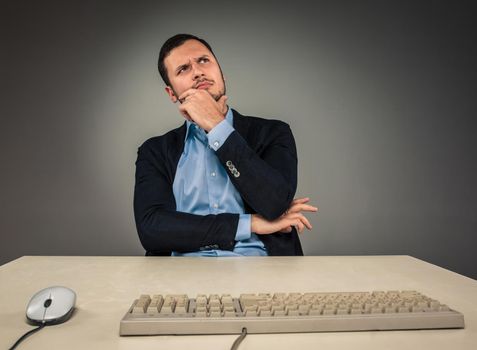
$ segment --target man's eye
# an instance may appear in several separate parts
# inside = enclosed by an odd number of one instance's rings
[[[198,61],[201,62],[207,62],[210,60],[207,58],[202,58]]]

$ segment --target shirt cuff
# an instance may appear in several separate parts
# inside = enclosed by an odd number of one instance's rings
[[[208,135],[207,133],[209,146],[216,151],[221,147],[231,133],[235,130],[231,124],[225,119],[222,121],[209,131]]]
[[[245,240],[250,239],[251,235],[251,214],[240,214],[235,239],[237,241],[241,241]]]

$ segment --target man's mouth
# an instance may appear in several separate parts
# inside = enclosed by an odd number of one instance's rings
[[[212,85],[212,83],[208,81],[205,81],[201,82],[194,87],[197,89],[206,89]]]

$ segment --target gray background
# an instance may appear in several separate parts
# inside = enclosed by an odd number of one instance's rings
[[[230,105],[242,113],[284,120],[292,126],[299,153],[299,184],[297,196],[310,196],[321,212],[309,217],[315,229],[301,236],[306,255],[409,254],[477,279],[476,259],[477,199],[476,77],[477,47],[476,11],[471,1],[373,1],[318,1],[313,4],[293,0],[287,6],[271,2],[249,3],[206,2],[2,1],[1,10],[0,236],[0,264],[24,255],[143,255],[135,229],[132,208],[136,148],[146,139],[180,125],[183,120],[175,106],[169,102],[156,69],[158,48],[167,38],[179,32],[191,32],[210,41],[225,73]]]

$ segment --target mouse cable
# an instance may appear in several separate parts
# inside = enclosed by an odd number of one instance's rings
[[[38,327],[29,331],[20,337],[15,343],[9,350],[14,350],[21,342],[22,341],[32,334],[44,328],[45,324],[46,323],[43,323]],[[240,336],[236,339],[232,345],[231,350],[237,350],[240,344],[246,336],[247,334],[247,329],[244,327]]]
[[[29,331],[20,337],[11,348],[8,349],[11,350],[12,350],[16,348],[20,342],[21,342],[29,336],[34,333],[40,330],[44,327],[45,327],[45,323],[43,323],[38,327]]]
[[[243,340],[247,334],[247,329],[244,327],[241,334],[234,342],[231,348],[231,350],[237,350],[238,348],[238,347]]]

